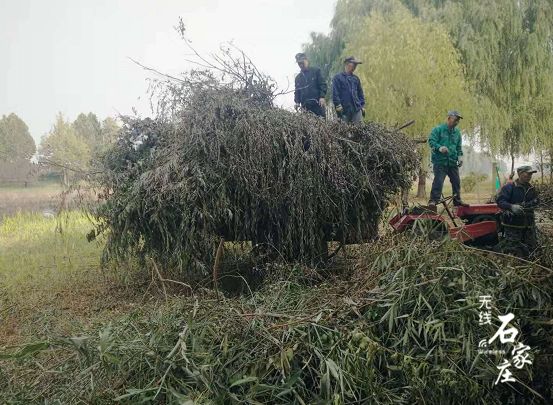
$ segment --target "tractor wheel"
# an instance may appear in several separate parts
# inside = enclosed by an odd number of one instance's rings
[[[477,215],[470,218],[469,217],[468,224],[478,223],[486,221],[497,221],[497,218],[493,215],[485,214],[481,214],[483,215]]]

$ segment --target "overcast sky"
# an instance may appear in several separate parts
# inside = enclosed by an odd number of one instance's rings
[[[272,76],[285,88],[288,79],[292,84],[297,67],[294,62],[294,56],[308,40],[310,32],[328,32],[336,0],[47,0],[0,0],[0,115],[15,112],[27,123],[34,138],[38,141],[51,127],[58,112],[73,120],[79,112],[95,112],[99,118],[131,113],[134,106],[142,114],[147,114],[147,77],[151,76],[128,59],[129,57],[168,73],[177,73],[190,69],[191,64],[185,61],[189,51],[182,43],[174,27],[182,16],[195,49],[207,54],[217,50],[220,44],[231,40],[248,54],[261,69]],[[279,101],[287,105],[292,105],[292,99]]]

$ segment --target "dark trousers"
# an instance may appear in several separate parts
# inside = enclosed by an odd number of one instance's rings
[[[434,179],[432,185],[431,193],[430,197],[430,201],[437,202],[441,199],[442,192],[444,183],[446,176],[449,177],[450,181],[452,185],[452,189],[454,197],[454,202],[461,201],[460,179],[458,166],[448,166],[434,165],[433,167]]]
[[[536,230],[535,226],[521,227],[514,227],[507,224],[503,224],[504,228],[504,238],[508,241],[517,243],[521,243],[528,248],[530,254],[532,252],[537,248],[537,239]]]
[[[356,123],[362,122],[363,118],[362,114],[362,110],[360,110],[355,112],[353,111],[346,112],[342,114],[340,118],[345,122]]]
[[[302,106],[305,110],[313,113],[318,116],[322,117],[326,117],[326,112],[324,108],[320,106],[320,104],[316,101],[309,101],[304,104],[302,104]]]

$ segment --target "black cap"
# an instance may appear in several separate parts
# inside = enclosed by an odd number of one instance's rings
[[[537,171],[532,166],[528,165],[524,165],[517,168],[517,172],[520,176],[520,174],[525,172],[528,173],[536,173]]]
[[[297,63],[301,62],[308,59],[305,53],[298,53],[295,55],[295,59]]]
[[[357,60],[354,56],[351,56],[344,59],[344,63],[351,63],[358,64],[362,64],[363,62]]]
[[[459,111],[455,110],[452,110],[448,111],[448,116],[456,117],[460,119],[464,119],[463,118],[460,113]]]

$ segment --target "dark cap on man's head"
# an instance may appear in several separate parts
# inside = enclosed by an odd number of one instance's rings
[[[448,117],[450,116],[460,118],[458,119],[463,119],[459,111],[455,110],[451,110],[449,111],[448,112]]]
[[[297,63],[301,62],[308,59],[305,53],[298,53],[295,55],[295,59]]]
[[[536,173],[537,171],[532,166],[528,165],[524,165],[517,168],[517,174],[526,173]]]
[[[358,60],[353,56],[351,56],[344,59],[344,63],[352,63],[357,64],[361,64],[364,63]]]

